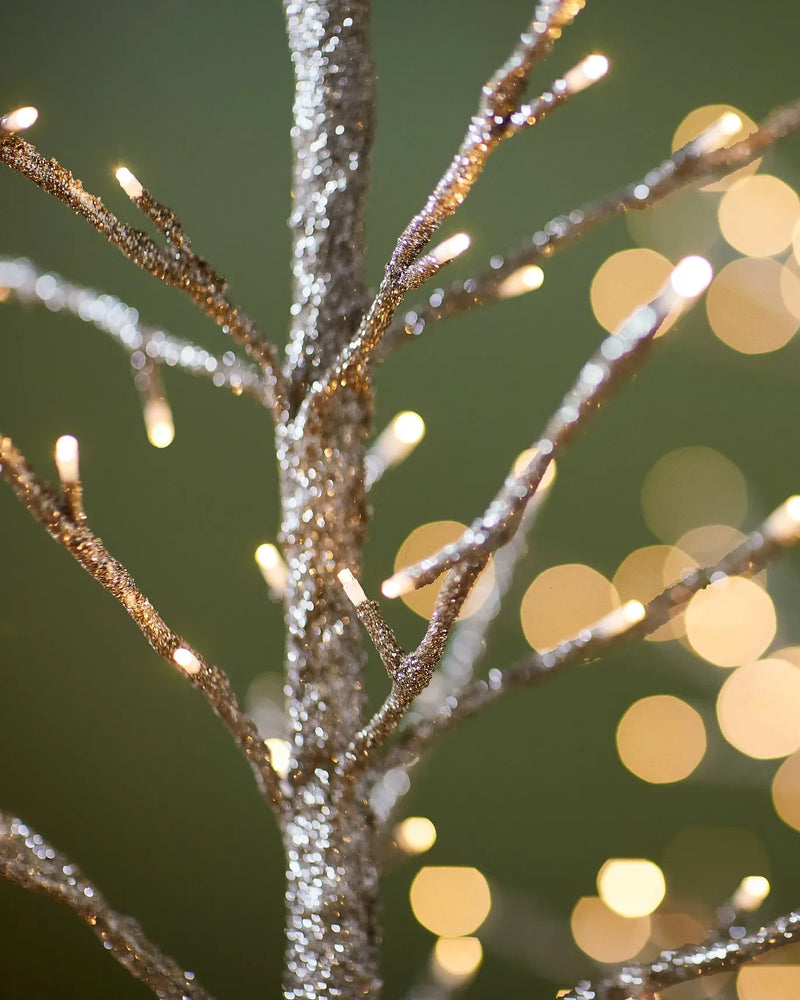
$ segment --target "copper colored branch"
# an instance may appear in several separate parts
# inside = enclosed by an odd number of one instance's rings
[[[107,209],[101,199],[85,191],[81,182],[56,160],[44,158],[34,146],[17,135],[0,132],[0,160],[72,209],[134,263],[165,283],[183,290],[259,364],[272,387],[277,407],[281,409],[282,385],[275,349],[265,341],[253,322],[227,298],[227,281],[216,273],[206,261],[194,254],[174,215],[154,200],[147,190],[134,200],[168,237],[167,247],[161,248],[148,235],[121,221]]]
[[[677,191],[722,177],[761,155],[770,147],[800,127],[800,100],[772,111],[754,133],[728,148],[705,153],[701,144],[694,139],[638,180],[565,214],[554,217],[523,246],[505,255],[493,258],[492,265],[479,273],[459,281],[432,302],[409,309],[403,317],[395,319],[389,328],[380,349],[381,360],[395,347],[421,334],[430,324],[502,299],[501,287],[508,278],[522,267],[539,263],[576,242],[602,223],[630,211],[641,211],[658,203]]]
[[[94,885],[66,858],[54,849],[20,820],[0,813],[0,877],[31,891],[43,894],[67,906],[89,925],[104,947],[133,977],[139,979],[161,1000],[211,1000],[210,994],[197,983],[193,973],[184,971],[146,938],[137,922],[130,917],[115,912]]]
[[[0,436],[0,473],[37,521],[42,524],[53,539],[62,545],[87,572],[120,603],[136,624],[151,647],[201,691],[214,711],[226,725],[253,770],[261,793],[276,813],[280,810],[282,799],[279,780],[272,767],[269,750],[249,716],[240,709],[227,677],[223,671],[209,663],[168,627],[136,585],[126,568],[113,557],[85,523],[77,523],[71,518],[66,500],[49,484],[35,476],[25,459],[9,438]]]

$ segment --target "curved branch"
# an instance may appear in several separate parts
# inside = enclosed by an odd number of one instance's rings
[[[81,182],[54,158],[46,159],[37,149],[14,132],[8,132],[0,128],[0,161],[70,207],[134,263],[165,283],[183,290],[259,364],[275,395],[275,405],[278,411],[282,409],[283,387],[274,347],[265,340],[252,321],[228,300],[227,281],[191,250],[190,243],[172,212],[160,203],[130,175],[132,182],[122,184],[127,194],[166,236],[167,246],[160,248],[150,236],[119,220],[98,197],[86,192]]]
[[[564,214],[555,216],[523,246],[503,256],[495,255],[484,271],[455,283],[445,294],[438,293],[429,303],[409,309],[403,317],[394,320],[385,335],[379,355],[382,361],[393,348],[419,335],[432,324],[494,302],[524,289],[509,293],[507,282],[523,268],[537,264],[577,242],[600,224],[631,211],[641,211],[658,203],[677,191],[717,179],[748,163],[800,127],[800,99],[771,112],[755,132],[728,148],[709,150],[705,132],[685,145],[638,180]]]
[[[216,714],[225,724],[250,765],[262,795],[279,816],[282,800],[280,781],[272,766],[269,748],[258,732],[254,722],[239,706],[227,675],[220,669],[210,664],[165,623],[136,585],[126,568],[114,558],[87,526],[81,508],[79,517],[70,496],[81,493],[77,469],[77,442],[69,473],[60,472],[66,495],[63,499],[51,485],[36,477],[24,457],[8,438],[0,437],[0,473],[37,521],[42,523],[52,538],[63,546],[90,575],[119,602],[136,624],[151,647],[201,691]]]
[[[196,981],[193,973],[183,971],[172,958],[168,957],[147,939],[136,921],[113,910],[96,887],[66,858],[47,844],[40,835],[31,830],[20,820],[0,813],[0,876],[26,889],[46,895],[70,908],[90,926],[105,948],[132,976],[142,981],[161,1000],[211,1000],[210,995]]]
[[[662,991],[688,981],[735,970],[761,956],[796,942],[800,939],[800,911],[793,911],[741,938],[719,937],[710,942],[661,952],[651,963],[627,965],[595,986],[588,982],[583,982],[562,996],[562,1000],[652,1000]]]
[[[4,301],[3,292],[8,292],[25,305],[44,305],[52,312],[66,312],[110,335],[128,355],[135,367],[146,362],[178,368],[192,375],[210,380],[215,386],[228,388],[236,395],[251,396],[267,407],[272,406],[272,391],[257,368],[239,360],[231,351],[219,358],[197,345],[140,323],[137,311],[113,296],[70,283],[55,273],[41,271],[25,258],[0,258],[0,301]]]

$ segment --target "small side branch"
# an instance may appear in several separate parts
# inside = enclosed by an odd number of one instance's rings
[[[461,538],[420,563],[396,573],[383,584],[383,595],[393,598],[432,582],[445,571],[459,565],[483,568],[491,554],[510,539],[518,528],[526,507],[556,456],[575,436],[610,393],[643,364],[656,334],[673,310],[683,306],[706,288],[711,279],[711,267],[703,258],[688,257],[675,268],[667,285],[648,305],[639,308],[611,335],[604,340],[595,355],[583,366],[576,382],[546,426],[542,435],[533,448],[531,460],[522,474],[509,476],[483,515],[474,521]]]
[[[396,346],[419,335],[433,323],[529,290],[538,284],[524,282],[525,270],[578,241],[599,225],[627,212],[643,210],[658,203],[679,190],[722,177],[761,155],[770,147],[800,127],[800,100],[772,112],[755,132],[729,148],[715,149],[708,139],[714,126],[684,146],[640,179],[570,212],[553,218],[522,247],[503,256],[495,256],[486,269],[455,284],[443,295],[437,295],[434,301],[411,309],[404,316],[393,321],[386,334],[380,352],[381,360]],[[712,137],[719,141],[718,128]]]
[[[147,939],[136,921],[114,911],[94,885],[66,858],[47,844],[42,837],[19,820],[0,813],[0,876],[26,889],[46,895],[70,908],[90,926],[105,948],[132,976],[140,980],[161,1000],[211,1000],[210,994],[197,983],[193,973],[184,971]]]
[[[273,404],[272,390],[257,367],[243,362],[230,351],[219,358],[197,345],[140,322],[138,312],[115,297],[71,283],[54,273],[41,271],[25,258],[0,258],[0,302],[16,298],[22,305],[44,305],[50,312],[66,312],[111,336],[128,355],[135,370],[140,371],[148,364],[178,368],[192,375],[210,380],[214,386],[227,388],[235,394],[251,396],[268,408]]]
[[[603,56],[590,56],[556,81],[535,100],[524,104],[523,97],[532,67],[549,53],[553,43],[584,6],[585,0],[544,0],[537,8],[530,23],[507,61],[484,86],[479,107],[455,156],[418,214],[413,217],[399,238],[389,261],[379,290],[353,338],[344,350],[333,370],[313,386],[312,397],[318,393],[334,391],[344,383],[363,384],[367,378],[366,367],[389,325],[399,304],[406,293],[426,281],[468,247],[469,239],[464,233],[452,237],[430,252],[421,256],[442,223],[456,212],[479,177],[490,154],[502,141],[539,122],[606,72],[608,64]]]
[[[166,246],[162,248],[148,235],[119,220],[98,197],[86,192],[81,182],[55,159],[47,159],[32,145],[18,135],[8,124],[14,112],[0,119],[0,161],[70,207],[134,263],[165,283],[183,290],[259,364],[275,395],[277,409],[282,409],[283,390],[274,347],[265,340],[252,321],[228,300],[227,281],[192,251],[190,243],[174,214],[151,195],[126,168],[120,168],[116,175],[127,195],[154,223],[165,236]],[[18,128],[18,123],[13,120],[9,123]]]
[[[552,649],[527,656],[505,670],[493,669],[487,678],[472,682],[441,705],[437,714],[407,728],[386,756],[381,770],[409,766],[442,735],[467,718],[484,709],[509,691],[538,684],[557,675],[566,667],[595,660],[607,649],[650,634],[683,610],[695,593],[713,584],[720,584],[729,576],[752,576],[800,538],[800,497],[794,495],[776,509],[759,528],[717,563],[709,567],[692,570],[645,605],[633,600]]]
[[[627,965],[595,986],[588,982],[583,982],[562,996],[563,1000],[652,1000],[664,990],[688,981],[735,970],[763,955],[800,940],[800,912],[793,911],[752,933],[740,938],[722,937],[700,945],[689,945],[675,950],[663,951],[652,963]]]
[[[216,714],[226,725],[237,745],[250,764],[262,794],[276,813],[280,812],[282,798],[279,779],[272,766],[269,750],[251,718],[239,707],[228,678],[222,670],[210,664],[165,623],[139,589],[125,567],[114,558],[86,524],[82,504],[76,508],[76,496],[81,497],[77,444],[74,438],[60,439],[56,454],[63,491],[62,496],[49,484],[35,476],[24,457],[8,438],[0,436],[0,473],[37,521],[42,523],[52,538],[64,547],[89,574],[119,602],[138,627],[149,644],[161,657],[179,670],[204,696]]]

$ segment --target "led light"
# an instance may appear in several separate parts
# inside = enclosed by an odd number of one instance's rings
[[[448,263],[468,249],[471,241],[469,236],[465,233],[459,233],[445,240],[430,252],[430,256],[438,266],[442,266]]]
[[[636,600],[630,600],[604,617],[591,628],[593,634],[601,638],[613,638],[623,634],[645,617],[645,609],[642,603]]]
[[[144,407],[144,417],[148,439],[153,446],[159,448],[166,448],[173,442],[175,433],[171,409],[166,399],[160,396],[156,396],[146,401]]]
[[[14,110],[0,118],[0,131],[10,132],[11,133],[21,131],[29,128],[38,120],[38,109],[31,106],[26,106]]]
[[[732,901],[733,907],[738,911],[754,911],[763,903],[770,891],[770,882],[763,876],[747,876],[742,881],[734,894]]]
[[[79,482],[80,477],[79,468],[79,447],[77,439],[71,435],[63,435],[57,439],[55,446],[55,460],[60,480],[64,484],[73,484]]]
[[[126,166],[120,166],[115,173],[116,178],[126,195],[133,200],[140,198],[144,191],[144,188],[132,172]]]
[[[413,578],[406,573],[401,571],[384,581],[381,588],[384,596],[390,599],[394,599],[407,593],[414,589],[414,583]]]
[[[705,258],[698,256],[689,256],[682,259],[673,270],[669,280],[671,289],[681,298],[686,299],[694,298],[707,288],[713,278],[713,271],[711,265]]]
[[[795,495],[789,498],[772,513],[764,524],[764,531],[767,536],[783,544],[791,543],[800,536],[800,495]]]
[[[497,288],[497,295],[501,298],[508,298],[517,296],[542,287],[544,279],[544,271],[536,265],[529,265],[518,269],[506,278]]]
[[[605,56],[598,54],[593,54],[588,56],[565,74],[564,80],[568,94],[575,94],[585,89],[600,79],[608,72],[609,62]]]
[[[393,835],[398,847],[407,854],[412,855],[426,852],[434,845],[437,835],[435,825],[426,817],[415,816],[408,817],[395,827]]]
[[[265,581],[270,588],[281,597],[285,595],[288,575],[288,568],[276,546],[270,543],[263,543],[256,548],[255,559]]]
[[[181,646],[175,649],[172,658],[176,665],[186,673],[193,676],[199,673],[202,665],[196,655],[189,649]]]
[[[338,573],[338,577],[347,596],[356,608],[367,601],[366,594],[357,580],[349,569],[343,569]]]
[[[425,433],[425,423],[420,415],[412,411],[403,411],[395,416],[390,426],[396,438],[405,445],[415,446],[421,441]]]
[[[289,768],[291,757],[291,746],[288,741],[280,738],[269,738],[264,741],[269,749],[273,769],[279,777],[286,777],[289,772]]]

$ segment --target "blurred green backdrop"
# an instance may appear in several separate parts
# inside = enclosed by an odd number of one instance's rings
[[[200,698],[149,651],[126,616],[45,534],[4,487],[0,492],[0,801],[81,865],[119,909],[137,916],[148,933],[220,998],[278,996],[282,946],[282,862],[278,837],[243,764]],[[517,901],[502,914],[470,996],[548,995],[595,970],[587,956],[569,955],[566,979],[533,969],[527,946],[550,920],[565,921],[607,856],[645,856],[663,864],[666,847],[686,826],[745,828],[763,847],[774,889],[766,910],[779,913],[800,901],[796,834],[775,817],[768,791],[775,762],[751,762],[724,743],[712,719],[720,672],[680,649],[638,645],[528,695],[523,691],[452,736],[414,780],[407,809],[432,817],[440,833],[432,863],[476,865]],[[233,297],[283,343],[288,309],[290,75],[279,3],[77,3],[7,4],[3,14],[2,107],[37,104],[42,114],[31,138],[134,224],[138,216],[113,179],[112,168],[124,161],[183,221],[198,251],[231,280]],[[280,611],[268,602],[252,551],[277,533],[276,481],[268,420],[256,406],[177,373],[165,373],[178,436],[166,452],[148,446],[125,356],[99,333],[71,318],[8,306],[1,311],[0,425],[49,479],[53,440],[66,431],[78,435],[90,522],[172,626],[228,671],[240,695],[261,671],[280,671],[282,648]],[[460,272],[521,241],[551,217],[642,173],[664,157],[679,119],[700,103],[731,103],[755,117],[796,95],[800,7],[792,1],[678,0],[667,6],[619,0],[590,4],[536,80],[543,85],[591,50],[611,58],[609,78],[544,125],[500,149],[458,219],[474,240]],[[531,441],[602,334],[588,306],[590,278],[609,253],[634,243],[619,221],[552,261],[541,291],[440,327],[401,351],[379,372],[376,427],[406,407],[425,416],[428,437],[411,459],[378,486],[363,584],[375,594],[407,532],[425,520],[472,518],[492,493],[515,455]],[[749,527],[797,487],[800,345],[759,357],[739,356],[714,340],[700,308],[664,343],[644,372],[570,450],[486,666],[503,666],[525,650],[517,609],[525,584],[546,565],[576,560],[610,574],[629,550],[652,541],[638,507],[642,478],[664,451],[693,443],[717,448],[740,466],[750,485]],[[376,283],[395,236],[423,200],[459,142],[483,81],[504,57],[530,12],[530,0],[406,0],[376,4],[374,27],[379,106],[369,230],[371,278]],[[72,280],[110,292],[137,307],[143,320],[222,352],[222,335],[182,297],[135,269],[61,205],[6,170],[0,177],[0,253],[25,255]],[[11,886],[0,885],[0,998],[145,997],[71,914]],[[685,696],[709,721],[710,754],[694,777],[675,786],[647,786],[622,769],[613,746],[616,722],[631,702],[650,692]],[[413,860],[385,880],[386,996],[400,996],[423,971],[433,939],[413,918],[407,903]],[[799,642],[797,555],[772,571],[781,642]],[[765,166],[791,182],[799,177],[800,143],[796,138],[770,154]],[[403,641],[413,642],[421,621],[399,605],[389,611]],[[370,695],[381,697],[386,681],[374,670]]]

